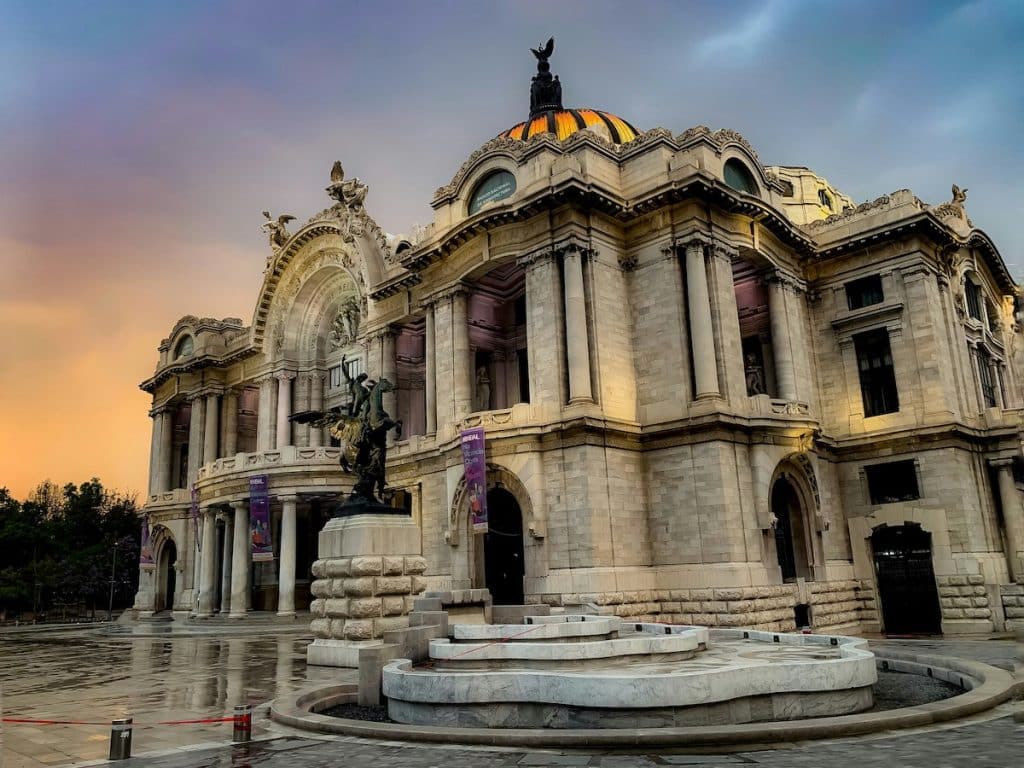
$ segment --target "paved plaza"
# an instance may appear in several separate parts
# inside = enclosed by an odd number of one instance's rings
[[[102,760],[107,756],[110,719],[131,714],[139,724],[229,715],[235,703],[262,704],[319,680],[354,681],[354,672],[313,668],[307,673],[303,652],[308,638],[296,633],[274,635],[269,627],[264,634],[171,634],[164,636],[107,635],[97,630],[0,635],[0,682],[4,717],[81,721],[98,725],[4,725],[0,763],[1,768],[36,768]],[[420,768],[443,765],[482,768],[513,766],[583,766],[627,768],[665,765],[710,766],[756,765],[870,768],[874,766],[1008,768],[1024,763],[1024,728],[1010,716],[1024,707],[1019,701],[956,725],[861,738],[793,745],[781,744],[770,750],[724,755],[699,755],[646,751],[640,754],[558,752],[385,743],[348,738],[314,737],[267,722],[265,708],[256,710],[253,744],[243,747],[230,747],[230,723],[139,727],[135,729],[133,759],[121,765],[160,768],[212,768],[216,765],[315,768],[322,766]],[[969,658],[1013,669],[1015,646],[1007,640],[876,641],[872,647],[894,646]]]

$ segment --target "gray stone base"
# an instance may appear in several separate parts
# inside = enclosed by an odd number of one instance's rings
[[[744,697],[728,701],[694,706],[633,709],[605,709],[534,703],[494,703],[445,705],[389,700],[388,709],[391,719],[406,724],[477,728],[550,728],[554,729],[649,728],[707,726],[788,720],[853,714],[870,708],[873,704],[872,687],[826,692],[782,693]]]
[[[307,665],[349,668],[359,668],[359,650],[363,648],[383,645],[381,640],[353,641],[317,638],[307,648]]]

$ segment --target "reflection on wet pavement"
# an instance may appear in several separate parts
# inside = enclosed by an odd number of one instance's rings
[[[95,630],[62,634],[0,635],[0,688],[4,717],[84,721],[101,725],[56,725],[4,724],[0,761],[3,768],[36,768],[106,758],[109,745],[109,721],[131,715],[135,720],[133,753],[158,751],[190,744],[230,742],[231,723],[145,727],[148,722],[228,716],[236,704],[261,704],[318,680],[336,680],[345,675],[344,671],[315,668],[307,675],[304,650],[310,639],[298,635],[229,637],[219,636],[163,637],[106,636]],[[266,726],[256,717],[254,737]]]

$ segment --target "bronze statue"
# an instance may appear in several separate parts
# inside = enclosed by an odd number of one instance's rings
[[[261,229],[268,233],[270,243],[271,247],[276,250],[284,246],[290,236],[285,225],[289,222],[295,220],[295,217],[290,215],[280,215],[275,221],[268,211],[263,211],[263,215],[268,220],[261,225]]]
[[[550,65],[548,61],[554,49],[554,41],[551,37],[544,46],[531,50],[537,60],[537,73],[531,80],[531,91],[530,120],[547,110],[562,110],[562,88],[557,76],[553,78],[550,72]]]
[[[387,378],[364,386],[368,378],[366,373],[361,373],[354,378],[349,376],[343,358],[342,369],[352,398],[346,411],[338,406],[327,411],[305,411],[291,415],[291,421],[310,425],[317,428],[330,426],[331,435],[342,441],[340,463],[343,470],[356,474],[356,480],[349,498],[342,508],[365,510],[369,507],[386,507],[382,502],[386,489],[387,433],[393,429],[401,436],[402,421],[392,419],[382,406],[382,395],[395,387]]]

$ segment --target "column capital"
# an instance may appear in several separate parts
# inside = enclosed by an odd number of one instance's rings
[[[150,410],[148,415],[152,418],[155,418],[161,416],[166,413],[172,413],[174,409],[173,405],[170,403],[163,403],[158,405],[154,405]]]
[[[794,293],[802,293],[806,291],[806,283],[798,278],[778,268],[777,268],[765,274],[765,279],[766,283],[775,283],[780,284],[782,288],[791,290]]]
[[[282,503],[297,503],[298,499],[298,493],[286,493],[284,494],[276,494],[276,498]]]
[[[543,247],[527,253],[517,259],[516,264],[526,269],[553,261],[555,255],[551,247],[547,245]]]
[[[433,293],[424,299],[424,301],[434,304],[440,303],[454,298],[460,295],[467,295],[470,291],[470,287],[461,281],[454,284],[438,290]]]
[[[284,370],[279,370],[281,371],[276,371],[272,374],[273,378],[283,382],[284,381],[290,381],[296,378],[296,374],[294,371]]]
[[[1016,457],[998,457],[996,458],[989,458],[988,461],[989,465],[996,468],[1012,468]]]
[[[739,249],[731,244],[721,241],[715,240],[710,248],[711,257],[720,259],[730,264],[734,260],[739,258]]]
[[[237,511],[241,510],[246,511],[250,503],[249,497],[243,499],[232,500],[226,504],[233,510],[237,512]]]

